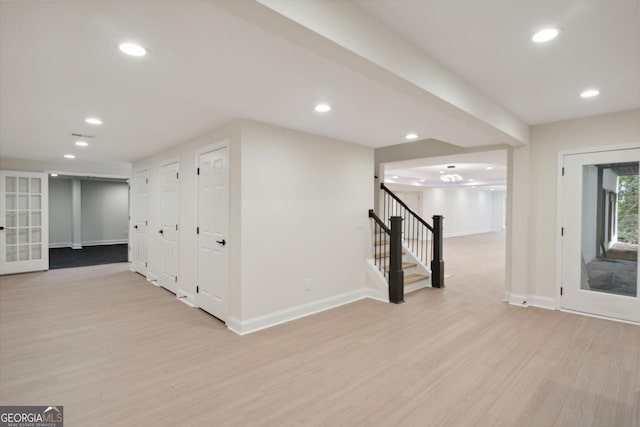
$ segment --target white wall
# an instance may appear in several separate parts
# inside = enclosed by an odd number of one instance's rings
[[[513,214],[513,235],[514,252],[520,246],[526,255],[526,263],[514,262],[512,266],[511,285],[551,304],[559,294],[557,284],[558,274],[560,266],[557,262],[557,242],[560,226],[558,219],[558,153],[562,151],[601,147],[628,145],[640,146],[640,110],[636,109],[612,114],[535,126],[532,127],[532,140],[529,146],[514,149],[514,157],[518,156],[518,167],[513,168],[513,195],[522,195],[527,197],[517,198],[515,206],[519,212],[530,212],[530,216]]]
[[[197,305],[195,264],[196,233],[196,152],[207,145],[224,141],[228,141],[230,164],[229,250],[230,264],[229,277],[230,287],[229,316],[235,322],[250,323],[260,319],[275,319],[283,313],[309,314],[318,304],[364,288],[365,262],[371,252],[368,210],[373,207],[373,149],[246,120],[240,120],[176,147],[135,163],[132,170],[149,169],[150,231],[156,230],[159,224],[159,162],[178,157],[180,163],[179,262],[179,294],[186,296],[187,301]],[[149,232],[149,274],[158,276],[162,259],[157,250],[157,233]],[[311,290],[305,291],[305,279],[310,279]]]
[[[50,247],[70,247],[72,243],[72,201],[71,180],[63,178],[49,178],[49,243]]]
[[[444,215],[444,237],[451,237],[483,233],[503,230],[506,191],[492,191],[488,188],[452,187],[425,188],[421,191],[419,187],[394,184],[387,184],[387,186],[402,199],[403,192],[419,190],[421,194],[422,205],[420,210],[424,219],[431,224],[433,215]]]
[[[501,204],[493,201],[504,199],[505,191],[491,191],[487,189],[464,187],[454,188],[435,188],[423,190],[423,218],[430,220],[433,215],[444,215],[444,237],[449,237],[482,233],[500,230],[503,212]]]
[[[373,149],[256,123],[249,123],[242,130],[242,255],[243,317],[250,319],[277,311],[354,291],[364,287],[363,266],[371,250],[368,210],[373,207],[372,183]],[[305,291],[305,279],[311,280],[311,291]]]
[[[119,243],[124,243],[128,242],[129,212],[129,195],[128,184],[125,182],[109,181],[81,180],[81,236],[83,245],[93,245]]]

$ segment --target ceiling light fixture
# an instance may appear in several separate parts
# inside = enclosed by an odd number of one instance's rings
[[[123,43],[119,45],[120,52],[121,51],[126,54],[131,56],[140,57],[145,56],[147,52],[142,46],[132,43]]]
[[[531,40],[536,43],[542,43],[547,42],[557,37],[559,30],[555,28],[548,28],[537,32],[531,37]]]
[[[491,166],[489,166],[484,169],[488,170],[492,170],[494,168]]]
[[[76,141],[75,144],[76,146],[83,147],[87,147],[89,144],[87,142],[83,141]]]
[[[394,179],[400,178],[397,176],[392,176],[393,180]]]
[[[460,175],[454,174],[446,174],[448,175],[444,175],[440,176],[441,181],[446,182],[458,182],[463,180],[463,179]]]
[[[59,175],[56,173],[51,173],[50,176],[52,177],[56,177]]]
[[[331,109],[330,105],[326,104],[319,104],[314,107],[315,111],[318,112],[322,113],[330,111]]]
[[[418,135],[415,133],[407,133],[405,136],[406,139],[409,140],[413,140],[418,138]]]
[[[66,154],[65,153],[64,158],[71,159],[75,159],[76,156],[73,154]]]
[[[439,173],[442,174],[445,172],[442,170],[440,170]]]
[[[96,125],[100,125],[104,122],[98,118],[94,117],[89,117],[85,119],[85,121],[86,123]]]
[[[579,95],[583,98],[589,98],[597,96],[600,93],[599,90],[595,89],[588,89],[586,90],[585,90]]]

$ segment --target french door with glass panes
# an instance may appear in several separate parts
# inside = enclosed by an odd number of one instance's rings
[[[615,150],[563,155],[563,174],[561,191],[562,223],[562,308],[569,310],[640,323],[640,295],[638,291],[638,211],[638,175],[640,160],[640,148]]]
[[[10,171],[0,171],[0,274],[9,274],[33,271],[48,270],[49,266],[48,245],[48,174]]]

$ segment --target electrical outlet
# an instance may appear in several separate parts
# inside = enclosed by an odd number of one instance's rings
[[[307,291],[307,292],[311,290],[311,279],[305,279],[305,291]]]

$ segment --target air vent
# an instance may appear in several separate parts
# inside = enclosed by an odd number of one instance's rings
[[[70,134],[74,137],[85,138],[94,138],[96,137],[91,135],[87,135],[76,133],[72,133]]]

